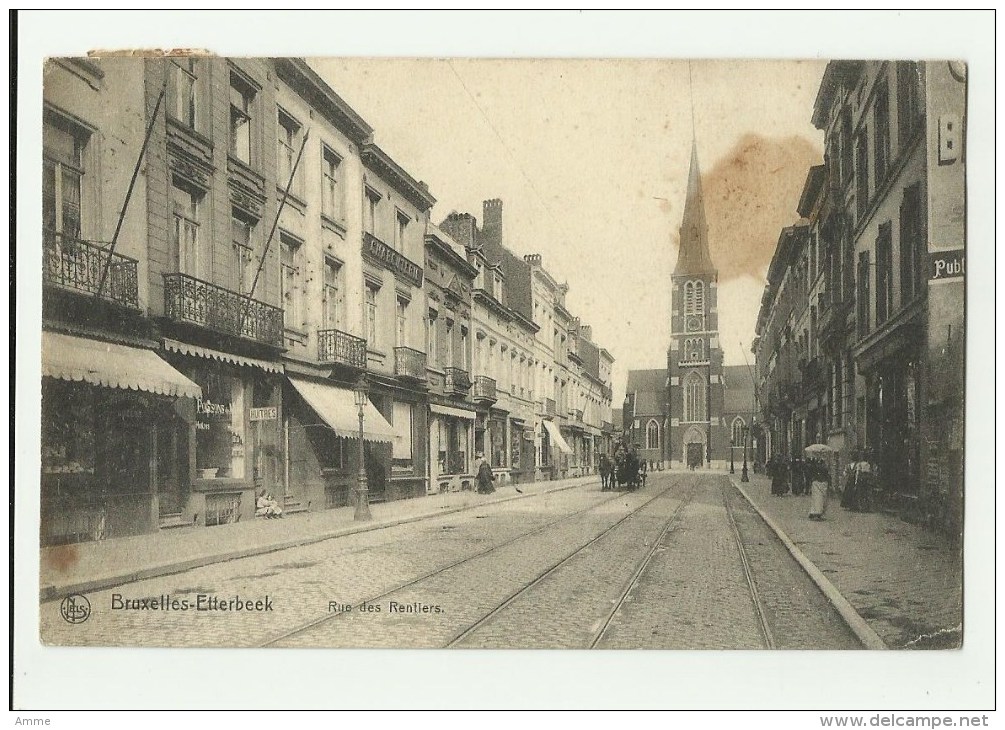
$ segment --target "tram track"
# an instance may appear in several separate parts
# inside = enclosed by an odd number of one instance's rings
[[[361,604],[371,604],[388,598],[459,567],[499,551],[516,543],[540,534],[556,526],[574,519],[623,497],[624,493],[618,492],[600,501],[507,539],[488,548],[433,569],[356,603]],[[327,612],[274,636],[256,645],[262,648],[273,646],[307,633],[348,614],[340,612]],[[639,508],[629,513],[626,517],[649,504],[652,498]],[[658,497],[670,489],[668,486]]]
[[[761,600],[756,581],[752,571],[746,548],[740,533],[727,492],[727,488],[723,482],[720,487],[726,518],[736,545],[745,580],[749,590],[751,601],[766,650],[776,648],[776,642],[766,614],[765,608]],[[731,483],[728,489],[732,489]]]

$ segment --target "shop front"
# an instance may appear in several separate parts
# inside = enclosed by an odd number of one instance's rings
[[[433,493],[474,488],[473,459],[474,437],[476,415],[475,411],[430,402],[429,433],[429,463],[430,473],[429,490]]]
[[[282,366],[278,363],[239,356],[166,339],[164,358],[200,387],[203,395],[180,412],[182,420],[190,425],[187,442],[172,430],[170,444],[176,448],[177,473],[164,483],[165,502],[160,515],[165,522],[213,526],[254,518],[257,493],[264,489],[282,504],[284,495],[282,413]],[[179,484],[172,492],[167,483]]]
[[[552,420],[543,420],[542,422],[547,438],[547,451],[551,460],[550,479],[562,479],[567,475],[569,457],[575,454],[557,425]],[[544,445],[541,451],[545,451]]]
[[[534,481],[535,469],[535,433],[533,428],[529,427],[523,419],[510,418],[510,478],[512,483],[524,483]]]
[[[164,361],[152,350],[44,331],[42,343],[43,357],[41,439],[41,545],[48,546],[157,532],[161,510],[172,501],[172,492],[186,487],[184,475],[174,473],[173,453],[163,445],[177,442],[177,433],[185,425],[182,414],[191,409],[202,394],[198,385]]]
[[[359,409],[355,402],[355,394],[349,385],[324,380],[289,375],[285,392],[285,436],[288,443],[285,482],[289,501],[313,511],[353,505],[353,492],[358,486],[359,464]],[[393,444],[396,440],[395,430],[368,398],[363,410],[363,461],[370,502],[384,501],[387,497],[389,478],[391,474]]]

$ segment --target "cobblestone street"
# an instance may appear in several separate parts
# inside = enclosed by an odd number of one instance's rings
[[[375,647],[616,648],[855,648],[861,646],[830,604],[723,474],[676,472],[651,475],[647,488],[631,493],[603,493],[594,481],[575,488],[475,508],[122,585],[86,595],[92,610],[87,622],[72,625],[61,618],[59,600],[42,604],[42,635],[45,642],[70,645]],[[197,610],[198,596],[272,602],[269,611]],[[188,602],[188,610],[164,609],[171,601]]]

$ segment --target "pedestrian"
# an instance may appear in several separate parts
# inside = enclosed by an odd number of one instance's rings
[[[490,494],[495,492],[493,481],[495,477],[489,464],[482,453],[478,453],[478,464],[476,477],[477,481],[477,491],[481,494]]]
[[[811,483],[811,502],[809,512],[809,519],[818,521],[822,520],[827,506],[827,501],[830,484],[830,475],[828,467],[822,460],[812,458],[807,465],[807,476]]]
[[[856,503],[857,511],[868,512],[872,511],[873,505],[873,495],[875,487],[875,472],[870,458],[871,451],[863,450],[856,465]]]
[[[857,466],[861,458],[861,450],[857,449],[852,453],[852,458],[845,470],[844,481],[844,487],[840,504],[844,508],[853,511],[858,511],[859,507],[858,482],[858,473]]]
[[[276,500],[263,487],[259,492],[256,501],[256,517],[263,517],[271,519],[283,517],[283,511]]]
[[[788,479],[788,471],[787,466],[783,460],[775,454],[768,462],[768,471],[771,478],[771,493],[775,496],[784,496],[789,492]]]

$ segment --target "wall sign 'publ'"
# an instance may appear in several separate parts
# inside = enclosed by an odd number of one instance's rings
[[[956,249],[949,251],[943,251],[931,254],[931,259],[930,278],[933,280],[941,280],[953,278],[961,278],[965,276],[965,249]]]

